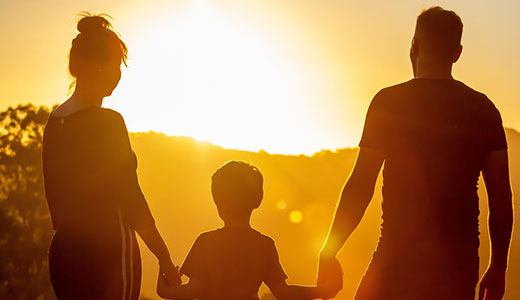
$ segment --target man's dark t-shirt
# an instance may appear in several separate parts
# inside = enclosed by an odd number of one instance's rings
[[[202,233],[195,241],[180,270],[189,277],[199,279],[205,283],[205,291],[204,296],[198,299],[227,300],[258,300],[258,292],[260,285],[264,282],[268,285],[284,282],[287,277],[280,263],[277,251],[273,239],[249,228],[224,228]]]
[[[441,274],[453,271],[453,263],[457,261],[468,268],[471,278],[478,276],[478,217],[479,213],[477,189],[478,179],[486,157],[492,151],[506,149],[507,145],[500,115],[494,105],[484,94],[477,92],[458,81],[446,79],[414,79],[407,82],[381,90],[373,99],[367,114],[360,147],[376,149],[385,155],[383,175],[383,220],[380,240],[370,268],[381,266],[381,271],[385,268],[395,276],[397,270],[414,273],[410,280],[421,281],[420,272],[414,272],[427,263],[430,269],[424,279],[437,271]],[[428,278],[430,284],[439,278]]]

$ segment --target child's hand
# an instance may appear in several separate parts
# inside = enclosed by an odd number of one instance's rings
[[[164,276],[160,271],[159,273],[157,285],[157,294],[162,298],[166,298],[165,293],[166,295],[166,291],[169,286],[167,279]]]

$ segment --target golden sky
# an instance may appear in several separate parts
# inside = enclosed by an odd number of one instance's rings
[[[112,97],[105,99],[106,106],[122,112],[130,131],[156,130],[172,135],[189,136],[230,148],[297,154],[356,145],[360,136],[367,107],[373,95],[381,88],[407,80],[412,76],[408,53],[416,15],[424,8],[435,5],[455,10],[464,21],[463,53],[454,70],[455,77],[489,96],[502,113],[505,126],[520,129],[520,105],[518,87],[520,80],[520,2],[513,0],[403,1],[275,0],[192,0],[174,1],[114,0],[110,1],[48,0],[0,0],[0,108],[27,102],[50,105],[66,100],[70,79],[66,71],[67,55],[71,41],[77,33],[75,27],[76,16],[80,11],[103,12],[112,15],[115,28],[129,47],[129,68],[124,70],[121,82]]]

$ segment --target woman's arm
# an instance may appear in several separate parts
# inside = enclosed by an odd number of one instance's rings
[[[110,149],[105,166],[108,170],[111,178],[115,181],[112,182],[115,197],[124,220],[129,226],[137,232],[151,251],[157,258],[162,272],[171,284],[179,284],[181,281],[179,272],[175,267],[171,259],[167,246],[159,233],[149,207],[139,184],[136,170],[137,166],[137,159],[132,150],[127,130],[123,118],[117,113],[110,110],[106,110],[111,123],[107,131],[106,148]]]
[[[167,247],[158,230],[154,223],[142,228],[136,228],[136,231],[143,240],[152,253],[156,256],[159,262],[160,268],[160,274],[164,274],[169,284],[180,284],[181,282],[180,273],[174,265],[171,259],[170,254]]]

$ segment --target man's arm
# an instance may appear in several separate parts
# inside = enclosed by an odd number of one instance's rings
[[[344,186],[335,214],[334,220],[326,241],[320,254],[332,257],[337,255],[342,246],[360,222],[365,211],[372,198],[376,181],[380,170],[384,160],[383,154],[376,150],[361,147],[354,168],[349,178]]]
[[[344,186],[331,228],[326,241],[321,251],[318,275],[318,286],[324,286],[327,290],[338,291],[342,288],[342,272],[340,264],[335,257],[346,241],[360,222],[373,195],[376,181],[380,170],[384,160],[384,155],[380,152],[371,148],[361,147],[353,170],[349,178]]]
[[[488,219],[491,244],[491,257],[488,269],[480,282],[479,299],[494,300],[502,299],[505,289],[505,275],[507,267],[509,247],[513,223],[513,218],[512,195],[509,178],[508,155],[507,150],[491,151],[487,158],[482,172],[487,190],[489,210]]]

